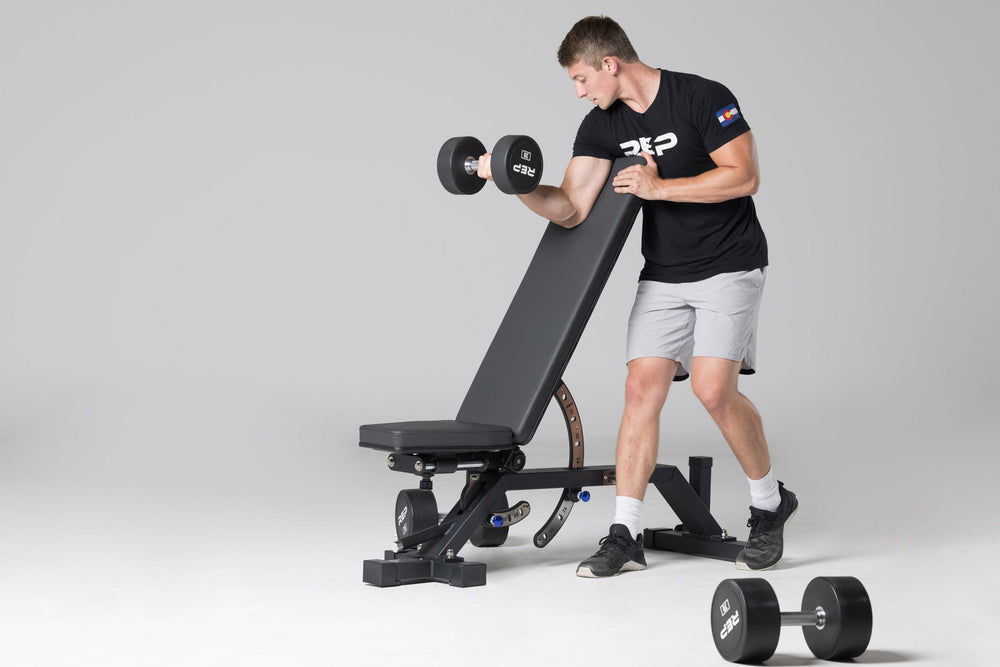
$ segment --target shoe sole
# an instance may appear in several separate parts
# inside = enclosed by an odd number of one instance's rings
[[[751,571],[758,572],[771,569],[778,564],[783,556],[783,548],[782,553],[776,561],[770,565],[762,568],[752,568],[744,562],[737,561],[735,564],[736,569],[743,571]],[[784,538],[784,529],[796,514],[798,510],[798,503],[795,508],[785,521],[783,528],[783,540]]]
[[[583,578],[608,578],[613,576],[617,576],[623,572],[636,571],[640,571],[646,569],[646,565],[632,561],[628,561],[616,572],[608,574],[595,574],[589,567],[579,566],[576,572],[576,575]]]

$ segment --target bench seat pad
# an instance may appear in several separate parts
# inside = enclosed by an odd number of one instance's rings
[[[380,450],[416,454],[454,454],[487,451],[504,451],[514,448],[513,431],[506,427],[451,420],[415,421],[362,425],[360,429],[360,446]]]

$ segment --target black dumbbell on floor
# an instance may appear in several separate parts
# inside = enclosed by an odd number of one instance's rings
[[[802,626],[807,645],[818,659],[843,660],[860,656],[866,649],[871,637],[873,620],[870,600],[864,586],[855,577],[817,577],[810,582],[804,591],[801,612],[780,612],[775,591],[766,580],[757,578],[723,580],[717,588],[712,601],[711,626],[716,647],[725,659],[732,662],[759,663],[771,657],[777,647],[781,626]]]
[[[542,173],[542,156],[539,146],[532,138],[525,135],[508,135],[499,140],[492,152],[490,165],[494,182],[501,191],[508,194],[525,194],[534,190],[540,182]],[[476,137],[453,137],[445,142],[439,152],[437,160],[438,176],[445,189],[454,194],[475,194],[483,188],[486,181],[477,175],[479,157],[487,152],[483,144]]]

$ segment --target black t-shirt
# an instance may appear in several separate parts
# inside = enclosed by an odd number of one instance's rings
[[[716,167],[709,154],[750,129],[733,94],[722,84],[694,75],[661,70],[660,88],[646,113],[637,113],[619,100],[606,110],[595,107],[581,122],[573,148],[573,156],[588,156],[610,160],[644,151],[653,155],[661,178],[693,177]],[[718,203],[686,203],[663,201],[643,201],[642,252],[646,262],[639,279],[675,283],[701,280],[720,273],[764,268],[768,263],[766,238],[758,220],[752,198],[746,196]]]

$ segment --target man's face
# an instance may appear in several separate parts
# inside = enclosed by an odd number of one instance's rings
[[[595,69],[589,65],[579,61],[568,68],[568,73],[574,84],[578,98],[586,98],[602,109],[608,109],[613,102],[617,100],[618,92],[616,79],[603,65],[601,69]]]

